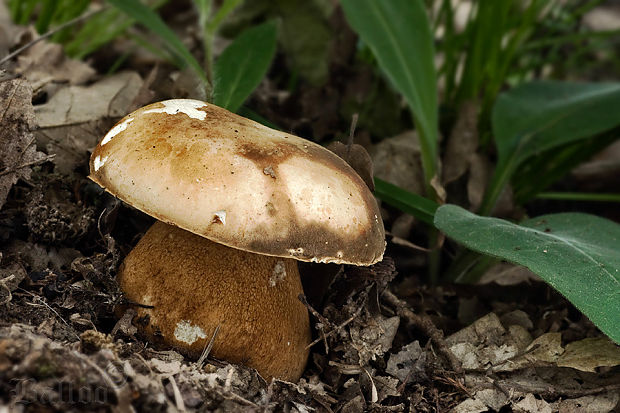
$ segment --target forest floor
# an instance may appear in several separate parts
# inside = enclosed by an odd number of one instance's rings
[[[369,268],[301,265],[306,286],[314,272],[334,274],[328,290],[307,291],[315,339],[305,372],[300,382],[264,381],[254,370],[211,359],[201,365],[169,349],[152,348],[132,324],[132,310],[118,313],[124,298],[114,278],[119,264],[154,220],[110,196],[87,178],[89,153],[116,120],[144,104],[170,97],[192,96],[193,79],[169,65],[132,60],[116,74],[102,75],[97,58],[85,62],[68,59],[59,46],[42,40],[23,52],[0,72],[0,315],[0,412],[9,411],[159,411],[408,412],[474,412],[497,411],[550,412],[616,412],[620,402],[620,358],[617,347],[571,304],[526,269],[506,264],[495,265],[478,285],[444,285],[432,287],[425,283],[427,255],[409,241],[419,236],[410,218],[385,207],[388,248],[385,261]],[[348,123],[334,107],[356,91],[369,89],[367,72],[348,69],[345,62],[333,61],[327,87],[306,89],[291,95],[266,79],[251,102],[265,118],[299,134],[324,140],[348,135]],[[31,29],[10,24],[0,8],[0,50],[12,50],[36,36]],[[362,127],[358,139],[377,159],[376,146]]]

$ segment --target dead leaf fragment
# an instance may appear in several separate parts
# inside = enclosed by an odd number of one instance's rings
[[[34,111],[32,105],[32,89],[29,83],[21,79],[14,79],[0,83],[0,209],[5,202],[10,189],[19,179],[29,179],[32,166],[45,160],[46,156],[36,150],[35,139],[31,131],[34,127]]]
[[[326,147],[344,160],[353,168],[371,190],[374,191],[373,168],[372,159],[364,147],[358,144],[346,145],[338,141],[333,141]]]
[[[373,162],[376,176],[402,188],[414,193],[420,194],[424,192],[424,181],[420,155],[420,148],[418,138],[415,131],[408,131],[391,138],[385,139],[376,145],[371,152]]]
[[[18,63],[15,72],[22,75],[33,85],[33,90],[38,90],[50,83],[68,83],[72,85],[78,85],[83,84],[92,78],[97,72],[86,63],[76,60],[70,58],[65,55],[61,45],[45,41],[41,41],[26,49],[23,53],[18,56]],[[34,38],[39,35],[33,33]]]
[[[519,402],[514,406],[524,412],[531,413],[552,413],[553,411],[550,406],[546,401],[541,399],[537,399],[533,394],[529,393]]]
[[[620,365],[620,347],[614,343],[607,337],[597,337],[595,338],[588,338],[567,344],[564,352],[557,361],[557,365],[561,367],[569,367],[588,372],[596,372],[596,368],[601,367],[611,367]]]
[[[87,164],[88,160],[88,153],[97,143],[101,137],[109,128],[114,120],[127,114],[134,108],[134,102],[142,98],[140,94],[144,95],[143,82],[140,76],[135,72],[124,72],[105,78],[89,86],[71,86],[60,89],[46,103],[35,107],[36,118],[40,129],[36,132],[37,144],[46,148],[47,152],[54,155],[55,172],[65,175],[71,174],[79,166]]]
[[[126,111],[140,91],[143,82],[140,76],[135,72],[124,72],[105,78],[89,86],[71,86],[61,89],[46,103],[35,107],[36,118],[39,127],[45,128],[83,123],[107,117],[120,117],[126,115]]]
[[[469,101],[463,103],[459,111],[458,117],[449,137],[443,163],[443,184],[445,185],[458,179],[466,173],[470,164],[470,159],[477,149],[478,143],[478,128],[477,128],[479,108],[479,103],[474,101]]]
[[[417,340],[405,346],[397,354],[391,354],[385,371],[394,377],[398,378],[401,382],[405,382],[412,376],[418,375],[424,372],[424,360],[420,360],[425,357],[422,348]]]

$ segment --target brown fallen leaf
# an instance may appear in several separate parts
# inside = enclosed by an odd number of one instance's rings
[[[569,367],[588,372],[596,372],[596,368],[601,367],[611,367],[620,365],[620,346],[614,343],[607,337],[597,337],[595,338],[588,338],[567,344],[564,352],[557,361],[557,365],[561,367]]]
[[[72,85],[78,85],[83,84],[92,79],[97,72],[86,63],[76,60],[70,58],[65,55],[60,45],[43,40],[31,46],[18,56],[15,72],[24,76],[32,85],[35,91],[41,89],[50,83],[68,83]],[[39,37],[32,28],[32,38]]]
[[[128,109],[139,92],[143,82],[140,76],[135,72],[123,72],[105,78],[89,86],[70,86],[59,90],[45,103],[35,107],[36,118],[39,127],[44,128],[71,125],[92,121],[107,117],[120,117],[126,115]]]
[[[29,179],[31,174],[31,167],[46,160],[45,154],[37,151],[34,137],[32,133],[35,123],[34,111],[31,103],[32,95],[32,89],[29,83],[22,79],[15,79],[0,83],[0,209],[5,202],[10,189],[19,179]]]
[[[55,171],[65,175],[71,174],[77,168],[88,163],[88,151],[93,148],[101,137],[116,119],[130,112],[139,97],[140,93],[144,93],[142,78],[135,72],[123,72],[106,78],[88,86],[70,86],[60,89],[44,104],[35,106],[36,119],[39,126],[36,135],[38,145],[45,147],[49,154],[54,154]]]
[[[424,184],[419,143],[417,135],[415,131],[408,131],[396,136],[385,139],[375,145],[371,152],[374,167],[375,175],[376,176],[402,188],[414,193],[420,194],[424,192]]]
[[[478,145],[478,121],[479,103],[474,100],[463,103],[459,111],[458,116],[447,143],[446,153],[443,158],[443,184],[445,185],[458,179],[466,173],[470,165],[470,156],[475,153]]]
[[[373,168],[372,159],[364,147],[358,144],[346,145],[338,141],[332,141],[327,147],[327,148],[346,161],[358,174],[364,181],[371,191],[374,191]]]

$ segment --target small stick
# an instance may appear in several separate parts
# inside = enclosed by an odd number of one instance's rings
[[[215,330],[210,340],[205,347],[200,357],[199,358],[196,363],[197,365],[198,369],[202,369],[203,365],[209,354],[213,346],[214,341],[220,329],[220,325],[219,325],[217,326],[216,326]]]
[[[64,23],[47,32],[39,37],[33,40],[9,54],[0,60],[0,66],[1,66],[13,58],[42,40],[50,37],[56,33],[72,25],[80,22],[87,19],[100,12],[106,9],[108,7],[104,5],[104,7],[94,10],[88,12]]]
[[[354,136],[359,116],[358,113],[353,113],[350,127],[349,136],[347,142],[347,146],[346,157],[345,162],[346,160],[348,164],[350,160],[350,154],[352,146],[354,142]]]
[[[304,305],[313,316],[317,318],[322,325],[319,329],[321,334],[321,337],[315,341],[317,342],[323,340],[325,348],[326,353],[330,352],[329,351],[329,347],[327,341],[327,336],[324,331],[325,327],[330,327],[328,328],[333,329],[333,324],[312,307],[308,302],[304,294],[299,294],[298,298]],[[314,341],[308,348],[315,344],[316,344]]]

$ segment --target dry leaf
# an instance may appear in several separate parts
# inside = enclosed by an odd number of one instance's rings
[[[446,152],[443,159],[443,184],[445,185],[458,179],[466,173],[470,164],[469,160],[472,154],[474,154],[478,145],[478,130],[477,126],[479,109],[479,103],[474,101],[469,101],[462,104],[458,116],[447,143]]]
[[[485,272],[478,282],[478,284],[488,284],[494,282],[501,286],[508,286],[517,285],[523,283],[530,283],[533,281],[540,281],[540,278],[535,274],[525,267],[503,262],[494,265]]]
[[[46,148],[47,152],[54,155],[55,172],[67,175],[71,173],[78,167],[88,162],[88,153],[97,143],[115,119],[125,115],[133,108],[134,102],[144,90],[142,88],[143,82],[140,76],[134,72],[124,72],[105,78],[91,86],[71,86],[61,89],[46,103],[35,107],[35,112],[40,129],[36,131],[37,143]]]
[[[138,94],[143,83],[141,77],[135,72],[124,72],[105,78],[89,86],[71,86],[61,89],[46,103],[35,107],[36,118],[39,127],[44,128],[71,125],[93,121],[108,117],[112,118],[124,116]]]
[[[421,164],[419,143],[417,135],[415,131],[408,131],[391,138],[385,139],[376,145],[371,152],[373,162],[376,176],[411,192],[420,194],[424,192],[424,188],[423,173]]]
[[[553,411],[548,403],[545,400],[537,399],[533,394],[529,393],[521,401],[515,404],[515,407],[519,409],[524,412],[533,413],[552,413]]]
[[[423,351],[417,340],[405,346],[396,354],[391,354],[386,367],[386,372],[397,378],[402,382],[406,382],[411,376],[415,377],[424,373],[426,359],[425,359]]]
[[[68,58],[64,53],[60,45],[43,40],[31,46],[18,56],[15,72],[24,76],[32,85],[34,90],[38,90],[50,83],[68,83],[72,85],[78,85],[83,84],[93,78],[96,73],[94,69],[84,62]],[[33,31],[33,39],[39,36]]]
[[[469,174],[467,182],[467,193],[471,211],[476,211],[480,208],[491,173],[491,166],[487,158],[477,153],[473,153],[468,160],[469,166]]]
[[[371,190],[374,191],[373,168],[372,159],[364,147],[358,144],[346,145],[338,141],[333,141],[326,147],[348,163],[357,173]]]
[[[28,82],[22,79],[15,79],[0,83],[0,209],[5,202],[10,189],[19,179],[29,179],[32,166],[47,159],[44,154],[36,150],[35,138],[31,132],[34,126],[34,113],[31,101],[32,97],[32,90]]]
[[[569,367],[588,372],[596,372],[596,368],[601,367],[611,367],[620,365],[620,347],[614,343],[607,337],[598,337],[594,338],[587,338],[576,342],[572,342],[566,345],[565,352],[561,355],[557,361],[557,365],[561,367]]]
[[[598,413],[617,412],[616,408],[620,400],[620,392],[612,390],[610,391],[594,395],[585,396],[573,399],[561,400],[554,403],[550,404],[552,411],[566,413]]]

